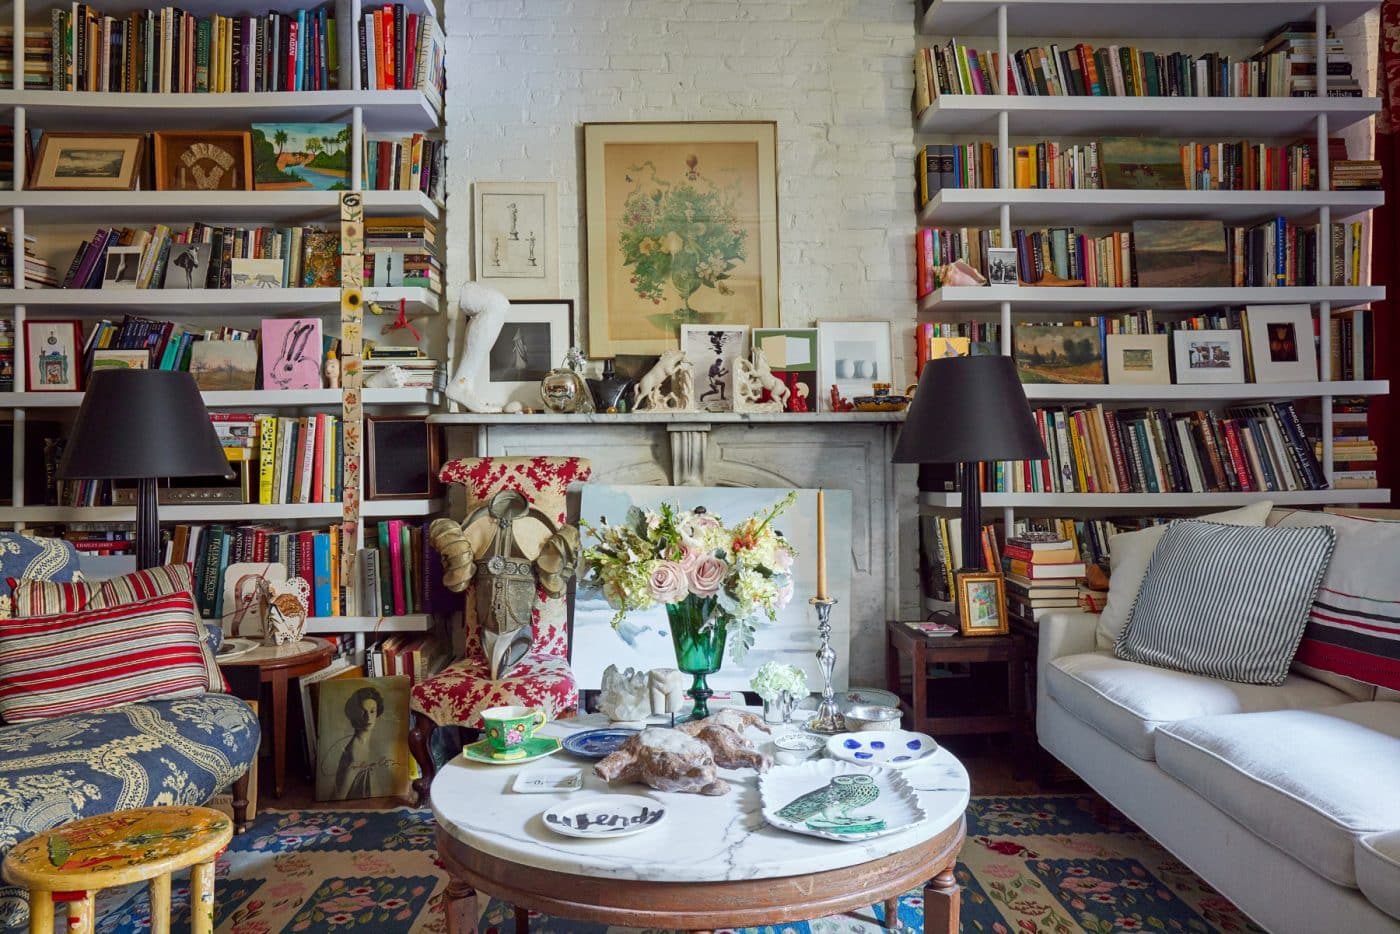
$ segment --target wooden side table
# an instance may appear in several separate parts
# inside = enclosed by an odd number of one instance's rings
[[[258,680],[249,700],[260,699],[264,685],[268,685],[271,697],[268,712],[273,732],[274,797],[280,798],[283,792],[285,775],[288,687],[292,679],[318,671],[327,666],[334,654],[334,646],[327,640],[308,636],[300,642],[278,646],[262,646],[249,652],[220,661],[219,665],[231,675],[256,672]]]
[[[889,621],[887,625],[886,670],[886,687],[909,705],[911,729],[935,736],[963,734],[1010,733],[1020,738],[1026,733],[1026,644],[1024,638],[1016,633],[994,636],[928,636],[901,622]],[[928,668],[930,664],[1002,662],[1008,666],[1006,710],[987,714],[930,715],[928,711]],[[911,689],[908,695],[901,693],[901,659],[908,659],[912,668]]]

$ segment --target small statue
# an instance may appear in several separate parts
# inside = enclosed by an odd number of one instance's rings
[[[311,594],[310,586],[304,578],[295,577],[281,582],[263,579],[262,585],[265,624],[264,641],[270,645],[296,644],[302,640],[309,611]]]
[[[686,690],[689,684],[689,677],[685,673],[673,668],[659,668],[648,671],[649,698],[652,715],[663,715],[679,713],[686,697]]]
[[[640,672],[630,667],[620,672],[615,664],[609,666],[603,671],[598,709],[608,717],[611,723],[642,724],[651,713],[651,707],[647,672]]]
[[[335,350],[328,350],[323,369],[325,380],[325,389],[336,389],[341,388],[341,366]]]
[[[783,412],[790,392],[789,388],[773,374],[762,349],[754,348],[752,362],[741,359],[737,360],[734,367],[734,412]]]
[[[480,399],[476,383],[478,377],[489,372],[489,355],[504,324],[510,302],[506,296],[498,291],[470,281],[462,289],[458,303],[466,321],[463,348],[456,369],[448,383],[445,392],[448,398],[474,413],[500,413],[502,406]]]
[[[634,409],[638,411],[663,411],[690,412],[696,410],[693,364],[683,350],[671,349],[662,353],[657,363],[639,381],[636,389]]]
[[[834,412],[848,412],[854,410],[854,404],[840,395],[837,385],[832,383],[830,390],[830,409]]]
[[[796,378],[788,400],[787,411],[794,413],[805,413],[810,411],[808,401],[810,391],[806,383]]]

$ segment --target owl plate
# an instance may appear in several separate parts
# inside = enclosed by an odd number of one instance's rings
[[[901,730],[871,730],[852,733],[842,733],[831,737],[826,744],[827,755],[833,758],[857,764],[886,766],[890,768],[901,769],[913,766],[925,760],[937,752],[938,744],[933,738],[925,734]]]
[[[895,771],[827,759],[789,766],[777,766],[760,776],[759,785],[763,816],[769,824],[782,830],[845,842],[857,842],[899,832],[922,822],[927,818],[915,792],[903,775]]]

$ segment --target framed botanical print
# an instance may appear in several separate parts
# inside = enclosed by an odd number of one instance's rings
[[[748,357],[748,327],[738,326],[683,325],[681,329],[681,348],[687,355],[693,368],[697,404],[703,411],[720,412],[733,411],[733,377],[736,360]]]
[[[963,636],[1000,635],[1010,632],[1002,576],[994,572],[963,572],[956,575],[957,597],[960,631]]]
[[[821,411],[830,411],[830,388],[835,385],[840,395],[848,399],[872,394],[874,382],[893,383],[891,331],[889,321],[819,321],[818,326],[819,349],[818,358],[818,397]]]
[[[81,324],[78,320],[49,321],[43,320],[25,321],[26,390],[32,392],[76,391],[82,389]]]
[[[1307,305],[1254,305],[1244,308],[1254,383],[1311,382],[1318,380],[1318,365],[1314,339],[1314,321],[1311,307]]]
[[[572,340],[573,301],[560,300],[516,300],[511,302],[505,320],[486,359],[486,374],[478,373],[476,383],[482,401],[502,405],[517,401],[526,408],[540,409],[541,405],[540,382],[552,368],[561,366]]]
[[[510,298],[556,298],[560,295],[558,243],[558,184],[553,181],[481,181],[474,184],[474,225],[476,281],[496,289]]]
[[[613,357],[619,354],[656,354],[675,347],[682,325],[773,327],[780,325],[779,308],[775,122],[689,123],[596,123],[584,125],[588,293],[589,357]]]
[[[1108,383],[1116,385],[1164,385],[1172,383],[1168,345],[1169,337],[1163,334],[1106,334],[1105,361]]]
[[[145,139],[144,134],[53,131],[43,133],[28,184],[31,189],[100,191],[129,190],[135,189],[142,172]]]

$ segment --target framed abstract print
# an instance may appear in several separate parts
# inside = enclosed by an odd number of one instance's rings
[[[558,184],[553,181],[494,181],[474,183],[474,229],[476,281],[496,289],[510,298],[556,298],[560,296],[558,242]]]
[[[1311,307],[1307,305],[1250,305],[1244,309],[1254,383],[1313,382],[1318,381],[1318,362],[1314,339],[1315,328]]]
[[[688,123],[597,123],[584,125],[589,347],[590,357],[613,357],[619,354],[654,354],[676,347],[681,325],[776,327],[779,323],[775,122]]]

